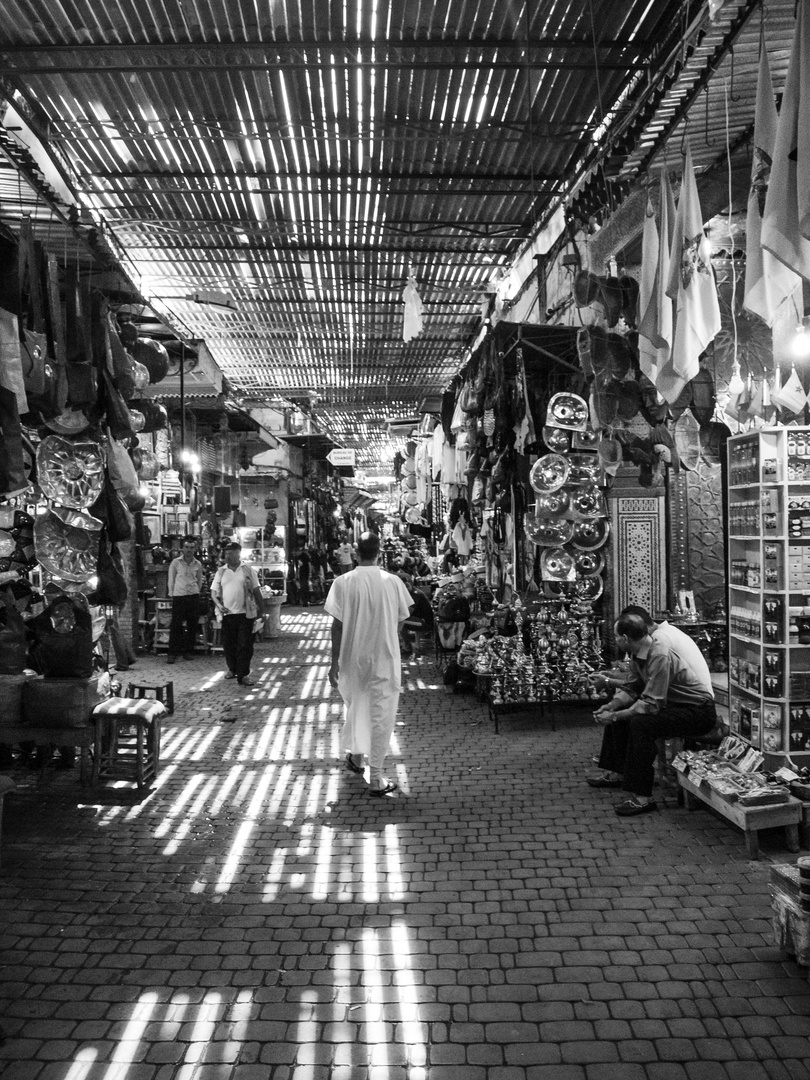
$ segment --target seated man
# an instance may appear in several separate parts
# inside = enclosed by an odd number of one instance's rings
[[[429,632],[433,627],[433,610],[430,602],[423,592],[413,587],[411,576],[404,572],[399,572],[397,576],[405,583],[413,603],[409,616],[400,627],[400,633],[401,655],[406,656],[412,655],[415,642],[418,634]]]
[[[668,624],[657,627],[647,614],[622,613],[615,624],[616,648],[630,654],[633,680],[617,690],[613,698],[594,713],[596,721],[605,725],[599,763],[603,775],[586,779],[592,787],[624,788],[632,797],[614,807],[619,816],[633,816],[657,809],[652,797],[657,740],[661,738],[704,736],[716,725],[716,715],[713,689],[707,663],[697,645],[683,632]]]

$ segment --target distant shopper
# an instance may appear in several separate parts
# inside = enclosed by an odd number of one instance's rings
[[[310,602],[310,588],[311,558],[308,550],[305,546],[298,554],[297,559],[297,581],[300,606],[309,606]]]
[[[363,755],[367,756],[370,769],[370,794],[380,798],[396,790],[397,784],[383,777],[383,768],[394,728],[401,686],[401,661],[398,631],[408,616],[412,602],[404,583],[395,575],[382,570],[377,564],[380,548],[378,534],[367,532],[361,535],[357,545],[359,564],[355,569],[335,579],[325,603],[325,611],[332,616],[330,684],[340,692],[345,705],[345,717],[342,733],[343,748],[347,751],[345,765],[354,773],[363,773]]]
[[[335,559],[338,574],[344,574],[352,570],[353,564],[353,549],[351,544],[345,539],[333,552]]]
[[[182,545],[181,555],[170,562],[168,574],[168,593],[172,600],[172,605],[167,662],[172,665],[180,654],[187,660],[193,660],[201,606],[201,592],[203,580],[203,566],[195,557],[196,545],[194,539],[186,539]]]
[[[222,618],[221,641],[227,667],[226,679],[236,679],[240,685],[253,685],[250,673],[253,654],[253,626],[255,619],[263,614],[264,606],[258,579],[255,569],[241,562],[241,544],[232,541],[225,548],[225,565],[217,570],[211,586],[212,599]]]

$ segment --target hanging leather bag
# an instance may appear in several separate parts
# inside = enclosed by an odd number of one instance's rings
[[[123,569],[123,563],[118,547],[109,543],[106,528],[102,532],[99,548],[99,553],[96,570],[98,581],[98,588],[87,597],[89,603],[95,606],[108,606],[119,607],[126,602],[128,591]]]
[[[79,283],[78,266],[72,265],[66,269],[65,310],[66,325],[65,332],[66,354],[66,370],[68,386],[68,403],[75,406],[94,406],[98,398],[98,383],[97,372],[94,364],[89,322],[89,297],[82,294]]]
[[[37,639],[31,653],[39,669],[46,676],[60,678],[90,679],[93,670],[92,649],[92,621],[89,611],[80,603],[67,594],[58,594],[43,612],[28,624]]]
[[[23,378],[30,415],[37,419],[42,416],[54,416],[58,410],[52,407],[49,412],[47,404],[49,396],[47,389],[54,376],[47,354],[47,344],[39,253],[34,241],[31,219],[28,214],[21,221],[18,256],[19,314],[21,341],[21,357]]]
[[[19,675],[26,666],[28,649],[24,622],[15,603],[13,593],[8,589],[0,594],[0,603],[3,609],[2,618],[0,618],[0,675]]]
[[[50,332],[49,341],[49,352],[50,364],[53,374],[53,383],[50,389],[53,407],[60,413],[66,408],[68,401],[68,385],[66,365],[66,346],[64,313],[61,301],[58,265],[55,255],[49,253],[46,257],[47,307]]]
[[[91,515],[104,522],[110,542],[115,544],[130,539],[132,535],[132,525],[130,515],[107,473],[105,476],[103,490],[93,504],[88,508]]]

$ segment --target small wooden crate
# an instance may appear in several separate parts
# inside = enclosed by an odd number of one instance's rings
[[[143,684],[131,682],[128,684],[126,694],[128,698],[155,700],[162,703],[169,715],[173,715],[174,709],[173,681],[169,680],[159,683]]]

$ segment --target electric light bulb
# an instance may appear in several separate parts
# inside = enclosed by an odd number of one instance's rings
[[[791,341],[790,348],[791,355],[796,359],[804,360],[810,357],[810,337],[804,325],[797,326],[795,335]]]
[[[728,388],[730,393],[733,395],[739,395],[744,389],[745,385],[741,376],[741,372],[739,364],[735,363],[732,369],[732,374],[730,379]]]

